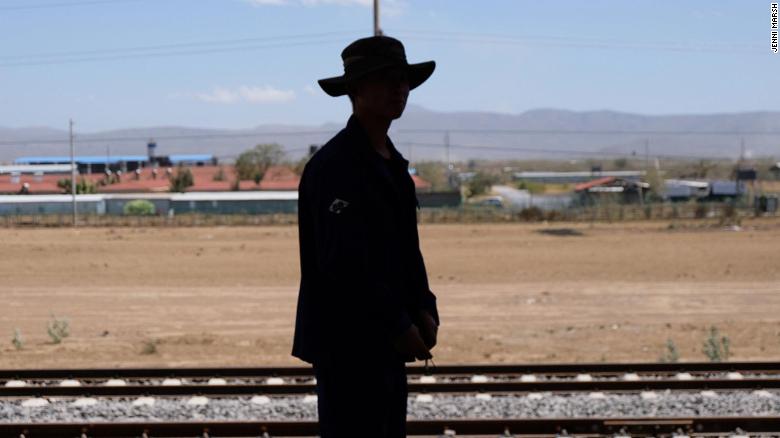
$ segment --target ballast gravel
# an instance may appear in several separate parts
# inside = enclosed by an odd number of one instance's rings
[[[597,393],[557,393],[457,395],[436,394],[422,398],[412,394],[408,401],[408,418],[413,419],[505,418],[584,417],[648,417],[780,415],[780,391],[726,391],[711,393],[672,391],[657,391],[651,398],[645,393]],[[144,403],[137,403],[138,398],[98,398],[95,403],[77,403],[75,398],[47,398],[48,403],[25,403],[25,399],[8,399],[0,401],[0,416],[3,422],[26,423],[51,422],[79,422],[229,420],[317,420],[317,398],[310,396],[201,398],[194,402],[192,397],[178,397],[146,399]]]

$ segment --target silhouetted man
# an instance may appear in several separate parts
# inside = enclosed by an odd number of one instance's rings
[[[416,217],[417,202],[414,184],[408,172],[408,164],[386,135],[391,123],[402,115],[410,91],[424,82],[436,68],[433,61],[407,64],[403,45],[393,38],[379,36],[356,40],[341,52],[345,75],[319,80],[320,87],[331,96],[349,95],[354,111],[345,127],[313,156],[305,167],[299,188],[299,230],[301,274],[293,350],[294,356],[313,364],[317,383],[320,432],[322,438],[374,437],[405,437],[407,392],[405,363],[432,358],[429,350],[435,346],[439,321],[435,295],[430,291],[418,237]]]

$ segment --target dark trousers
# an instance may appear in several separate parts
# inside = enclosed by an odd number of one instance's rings
[[[405,363],[393,351],[382,354],[354,357],[347,359],[330,359],[317,361],[314,366],[318,399],[318,413],[321,438],[406,438],[407,387]]]

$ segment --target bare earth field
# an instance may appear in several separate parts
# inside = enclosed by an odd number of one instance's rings
[[[420,226],[422,245],[433,290],[437,293],[443,325],[434,355],[438,363],[655,361],[663,354],[667,338],[675,341],[683,361],[706,360],[701,347],[712,324],[731,340],[733,360],[780,360],[780,219],[765,219],[744,222],[741,231],[690,224],[670,229],[667,222],[586,225],[469,224]],[[63,229],[0,229],[0,368],[155,366],[249,366],[302,364],[289,355],[299,274],[297,228],[288,226],[268,227]],[[45,330],[52,314],[69,319],[71,334],[60,344],[52,344]],[[18,351],[11,343],[15,327],[21,330],[25,345]]]

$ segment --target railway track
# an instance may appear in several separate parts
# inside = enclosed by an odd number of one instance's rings
[[[441,374],[518,374],[574,375],[584,373],[596,375],[619,375],[628,373],[669,374],[682,372],[699,373],[731,372],[780,374],[780,362],[687,362],[683,363],[591,363],[569,364],[511,364],[489,365],[445,365],[428,368],[419,365],[407,366],[408,375]],[[195,368],[104,368],[70,369],[0,369],[0,381],[12,379],[61,378],[152,378],[183,377],[312,377],[311,367],[197,367]]]
[[[407,425],[408,436],[447,437],[456,436],[471,437],[556,436],[679,436],[780,436],[780,417],[709,417],[681,418],[562,418],[481,420],[477,419],[409,421]],[[136,437],[150,438],[162,437],[312,437],[318,434],[317,422],[305,421],[281,422],[244,421],[219,422],[129,423],[92,423],[0,424],[1,436],[28,438],[78,437],[95,438]]]
[[[729,363],[637,364],[585,364],[441,366],[433,370],[414,366],[408,368],[410,393],[463,395],[557,392],[637,392],[661,390],[715,391],[780,390],[780,363],[758,362]],[[231,397],[254,395],[277,396],[315,393],[313,378],[310,368],[289,367],[285,368],[179,368],[0,370],[0,410],[4,402],[18,407],[24,397],[50,400],[55,404],[64,397],[118,397],[122,399],[129,396],[168,397],[175,405],[177,396]],[[416,417],[408,422],[408,436],[432,437],[453,436],[471,437],[550,436],[755,436],[780,436],[780,416],[722,416],[719,412],[732,413],[728,411],[711,411],[713,416],[690,416],[674,411],[662,417],[644,415],[621,417],[612,415],[565,418],[489,418]],[[45,417],[15,417],[23,420],[12,423],[4,422],[0,415],[0,436],[25,438],[68,437],[92,438],[135,437],[304,437],[317,435],[316,415],[300,417],[298,421],[259,420],[254,421],[206,419],[193,422],[184,408],[184,416],[153,420],[111,416],[85,420],[76,415],[72,421],[31,420]],[[592,394],[583,394],[587,401]],[[504,416],[512,417],[512,410]],[[769,393],[772,400],[778,397]]]
[[[409,367],[409,391],[413,393],[503,393],[600,391],[611,392],[666,390],[757,390],[780,389],[780,363],[760,362],[695,363],[677,364],[655,363],[633,364],[571,364],[442,366],[433,370],[422,367]],[[167,396],[208,395],[215,396],[312,394],[316,391],[310,368],[288,367],[284,368],[165,368],[0,370],[0,397]]]

